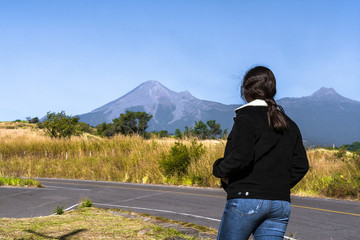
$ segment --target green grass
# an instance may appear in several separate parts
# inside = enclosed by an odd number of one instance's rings
[[[86,199],[82,199],[80,204],[79,207],[80,208],[92,207],[94,206],[93,202],[89,199],[85,198]]]
[[[26,178],[25,179],[16,177],[1,177],[0,175],[0,186],[6,186],[25,187],[42,187],[40,183],[34,179]]]

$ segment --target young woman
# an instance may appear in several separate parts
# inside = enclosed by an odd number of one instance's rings
[[[275,77],[271,70],[265,67],[259,66],[248,71],[244,77],[241,88],[241,95],[248,103],[235,110],[236,114],[233,127],[228,137],[224,157],[215,161],[213,168],[213,175],[221,179],[222,186],[227,193],[227,200],[218,234],[218,239],[223,240],[247,240],[252,233],[256,240],[264,239],[268,240],[283,239],[290,215],[290,189],[296,185],[304,176],[308,170],[308,161],[302,141],[301,134],[296,124],[286,115],[281,107],[275,102],[274,97],[276,93],[276,82]]]

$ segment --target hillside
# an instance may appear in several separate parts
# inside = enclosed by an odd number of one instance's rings
[[[201,100],[196,98],[186,91],[178,93],[170,90],[156,81],[149,81],[142,84],[130,92],[123,96],[88,113],[80,115],[80,120],[94,126],[104,122],[110,123],[113,119],[118,117],[127,110],[134,111],[144,111],[154,116],[149,123],[148,131],[157,130],[166,130],[173,134],[178,127],[183,131],[185,126],[193,126],[194,122],[200,120],[204,121],[216,119],[223,127],[230,129],[232,125],[235,105],[226,105],[215,102]]]
[[[348,99],[340,95],[332,88],[322,88],[310,96],[299,98],[284,98],[277,101],[284,108],[286,112],[298,125],[302,132],[304,140],[307,140],[309,145],[331,146],[334,144],[337,146],[352,143],[360,139],[360,126],[359,122],[360,118],[360,102]]]
[[[227,105],[215,102],[207,101],[198,99],[186,91],[178,93],[170,90],[157,81],[149,81],[144,83],[125,95],[90,112],[80,115],[80,120],[89,124],[95,126],[103,122],[112,122],[112,119],[117,118],[127,110],[134,111],[144,111],[154,116],[149,123],[148,131],[155,131],[166,130],[173,134],[178,127],[182,132],[185,126],[193,126],[195,121],[200,121],[215,120],[220,123],[223,129],[231,130],[233,122],[234,110],[238,105]],[[298,98],[287,98],[279,99],[278,102],[283,107],[285,111],[299,126],[301,130],[305,141],[307,145],[331,146],[334,144],[338,146],[351,143],[359,140],[360,136],[360,102],[348,99],[340,95],[332,88],[322,88],[310,96]]]

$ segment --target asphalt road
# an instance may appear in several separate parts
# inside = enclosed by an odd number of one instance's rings
[[[50,215],[57,205],[70,209],[75,208],[82,198],[90,198],[96,207],[113,208],[135,211],[182,221],[190,222],[211,227],[218,228],[226,200],[224,191],[220,189],[175,187],[159,185],[151,185],[93,181],[86,181],[55,179],[38,179],[45,188],[36,189],[30,188],[14,188],[0,187],[0,216],[9,218],[32,217]],[[292,197],[292,206],[291,219],[286,233],[287,239],[309,239],[313,240],[332,239],[337,240],[360,239],[360,203],[356,202],[327,199]]]

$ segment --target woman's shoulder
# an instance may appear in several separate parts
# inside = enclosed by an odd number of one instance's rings
[[[237,110],[236,113],[235,122],[245,122],[252,125],[254,124],[257,125],[264,123],[266,123],[267,119],[267,107],[261,106],[249,106]]]
[[[235,110],[236,116],[241,115],[252,115],[257,114],[263,112],[267,112],[267,107],[265,106],[246,106],[248,107],[239,108]]]

